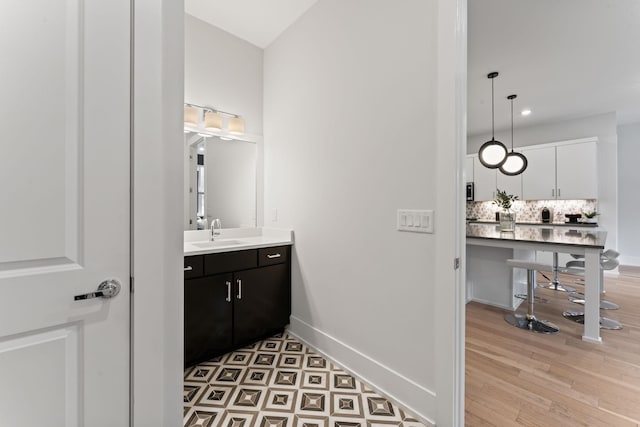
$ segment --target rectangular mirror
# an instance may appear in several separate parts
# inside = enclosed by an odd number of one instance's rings
[[[256,227],[256,187],[257,143],[240,140],[228,140],[215,136],[203,136],[196,133],[189,133],[184,135],[185,157],[185,209],[184,230],[204,229],[209,227],[213,219],[220,218],[223,228]]]

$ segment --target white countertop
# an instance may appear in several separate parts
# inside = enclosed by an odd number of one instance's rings
[[[293,230],[268,228],[233,228],[229,229],[222,229],[219,237],[218,235],[212,243],[210,240],[210,230],[196,230],[184,231],[184,255],[187,256],[214,253],[227,252],[293,244]]]

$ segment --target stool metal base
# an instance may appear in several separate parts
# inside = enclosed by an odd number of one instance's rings
[[[513,326],[523,329],[539,333],[550,334],[559,333],[559,328],[551,322],[536,319],[535,316],[529,316],[521,314],[508,314],[504,316],[505,321]]]
[[[618,304],[605,300],[600,300],[600,309],[607,310],[616,310],[620,308]],[[583,305],[585,304],[584,295],[580,293],[573,293],[568,296],[569,301],[578,304]]]
[[[550,282],[545,284],[539,285],[543,288],[550,289],[555,291],[566,292],[571,293],[576,292],[577,289],[570,286],[561,284],[559,283]]]
[[[550,301],[548,299],[537,296],[534,296],[534,299],[535,303],[539,303],[548,304]],[[519,299],[526,300],[527,300],[528,297],[527,294],[516,294],[513,296]]]
[[[623,325],[619,321],[605,317],[600,316],[600,328],[602,329],[615,330],[619,330],[623,328]],[[582,312],[568,311],[563,312],[563,316],[568,319],[576,322],[584,325],[584,313]]]

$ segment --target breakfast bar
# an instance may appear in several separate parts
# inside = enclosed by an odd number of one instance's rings
[[[513,277],[493,273],[497,271],[486,259],[490,259],[495,263],[509,258],[532,259],[535,255],[535,251],[545,251],[581,255],[585,256],[585,283],[584,328],[582,340],[598,343],[602,342],[599,329],[600,277],[600,257],[606,241],[606,232],[595,229],[517,225],[514,232],[501,232],[499,226],[492,224],[478,224],[471,223],[466,226],[467,262],[467,284],[472,283],[474,287],[496,286],[512,294]]]

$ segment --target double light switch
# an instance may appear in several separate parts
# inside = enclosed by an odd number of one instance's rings
[[[433,220],[433,210],[419,210],[399,209],[397,212],[397,229],[401,231],[408,231],[424,233],[434,233]]]

